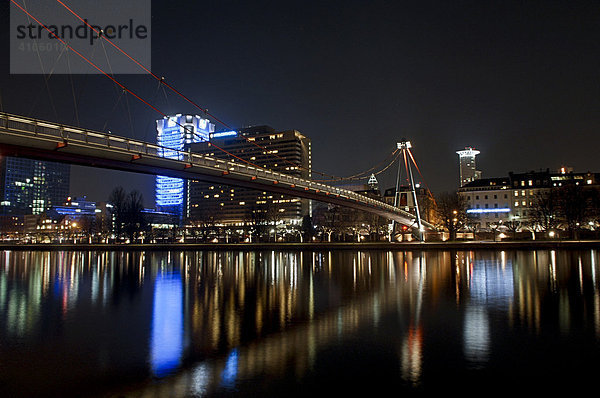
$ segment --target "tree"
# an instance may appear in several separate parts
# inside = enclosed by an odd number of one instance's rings
[[[137,234],[145,230],[147,225],[143,212],[143,196],[139,191],[133,190],[128,195],[125,203],[124,220],[124,229],[132,243],[135,239]]]
[[[586,217],[591,206],[589,206],[588,198],[582,187],[578,185],[570,184],[561,188],[558,198],[560,214],[572,238],[577,239],[578,237],[580,228],[586,221]]]
[[[557,188],[549,188],[551,189],[541,191],[534,195],[531,208],[530,209],[530,218],[533,224],[542,231],[548,231],[557,227],[559,220],[559,200]]]
[[[113,228],[115,235],[119,238],[123,230],[124,218],[125,213],[126,209],[126,194],[124,189],[120,186],[114,189],[109,196],[108,202],[111,207],[110,209],[111,217],[112,215]]]
[[[504,223],[505,227],[506,227],[507,231],[512,232],[513,236],[513,239],[516,239],[516,234],[519,229],[520,229],[521,225],[521,221],[515,220],[509,220]]]
[[[450,193],[447,192],[440,194],[437,200],[437,213],[440,224],[449,234],[449,240],[455,240],[457,232],[463,228],[467,224],[466,205],[466,199],[455,192]]]
[[[315,233],[315,229],[313,223],[312,217],[311,216],[307,214],[302,219],[301,232],[304,237],[304,240],[309,241],[313,237]]]
[[[477,241],[477,232],[479,232],[480,226],[480,222],[476,219],[468,216],[465,224],[465,228],[472,233],[473,233],[473,239]]]
[[[143,196],[139,191],[134,190],[127,194],[123,188],[119,186],[112,191],[108,201],[111,206],[111,213],[113,221],[113,228],[117,237],[120,237],[122,233],[126,233],[132,242],[138,233],[142,231],[146,228],[147,224],[143,214]]]
[[[338,232],[341,224],[341,211],[338,205],[328,204],[326,208],[326,212],[324,214],[324,218],[321,224],[322,233],[327,235],[327,241],[331,243],[331,236],[334,232]]]

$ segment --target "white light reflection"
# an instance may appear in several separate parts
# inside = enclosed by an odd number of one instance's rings
[[[597,290],[596,270],[596,251],[592,249],[591,252],[591,271],[592,279],[594,290]]]
[[[553,291],[556,292],[557,283],[556,266],[556,252],[552,249],[551,254],[550,274],[551,276],[551,286]]]
[[[490,348],[490,335],[488,314],[483,307],[475,306],[469,306],[466,310],[464,324],[464,351],[465,359],[475,368],[482,368],[487,362],[489,358]]]
[[[208,394],[208,387],[211,380],[211,370],[207,363],[201,363],[193,369],[192,374],[191,393],[195,396],[200,396]]]

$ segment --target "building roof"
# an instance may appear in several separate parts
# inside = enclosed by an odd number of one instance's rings
[[[461,187],[460,189],[477,188],[492,188],[496,187],[499,188],[505,186],[510,186],[510,179],[507,177],[497,177],[495,178],[484,178],[475,180]]]

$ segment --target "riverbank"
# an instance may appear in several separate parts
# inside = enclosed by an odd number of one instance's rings
[[[163,251],[175,251],[228,250],[242,251],[265,250],[397,250],[405,251],[416,250],[522,250],[549,249],[600,249],[600,240],[561,240],[543,241],[505,241],[501,242],[485,241],[426,242],[364,242],[360,243],[350,242],[273,243],[172,243],[150,244],[106,244],[66,243],[58,244],[50,243],[28,244],[0,244],[0,250],[29,251]]]

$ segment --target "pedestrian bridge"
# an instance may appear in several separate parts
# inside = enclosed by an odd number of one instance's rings
[[[266,169],[233,161],[225,160],[186,151],[176,151],[155,144],[99,132],[6,113],[0,112],[0,153],[4,156],[17,156],[68,163],[78,165],[198,180],[218,184],[248,188],[315,200],[369,212],[403,224],[415,229],[417,224],[415,215],[384,202],[348,190]],[[433,230],[434,226],[422,219],[424,229]],[[171,158],[175,151],[178,155],[175,160]],[[170,158],[163,157],[168,153]]]

